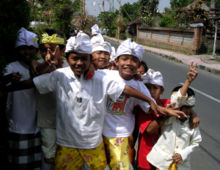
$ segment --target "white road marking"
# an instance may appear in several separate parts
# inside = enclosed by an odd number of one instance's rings
[[[198,93],[199,93],[210,99],[216,101],[214,102],[220,103],[220,100],[216,98],[201,91],[197,89],[192,87],[191,85],[190,88],[197,92]],[[182,85],[185,83],[178,83]]]

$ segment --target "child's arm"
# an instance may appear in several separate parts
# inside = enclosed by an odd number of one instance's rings
[[[179,155],[180,153],[182,161],[185,161],[194,150],[195,148],[199,146],[199,144],[202,140],[202,138],[200,132],[198,128],[197,127],[194,131],[193,135],[191,136],[191,140],[189,146],[185,147],[183,150],[179,151],[178,152]],[[178,159],[176,161],[180,159],[178,157]],[[176,154],[172,155],[175,156],[175,155]]]
[[[153,100],[143,94],[137,90],[132,88],[132,87],[126,85],[123,91],[123,94],[127,95],[140,99],[149,103],[151,107],[151,108],[155,113],[157,116],[159,111],[162,114],[167,115],[174,116],[179,118],[181,116],[186,117],[185,113],[181,111],[178,110],[168,109],[164,107],[156,105]]]
[[[168,117],[166,116],[162,116],[150,122],[145,131],[150,134],[152,134],[156,131],[162,126],[163,126],[164,122],[166,121]]]
[[[190,128],[192,129],[198,127],[199,123],[200,123],[200,119],[197,115],[193,109],[192,108],[192,112],[189,120]]]
[[[5,90],[8,92],[22,90],[32,88],[36,87],[35,86],[32,79],[28,79],[30,80],[26,80],[16,83],[10,85],[5,87]]]
[[[193,80],[197,77],[198,73],[196,70],[197,65],[192,62],[190,65],[190,66],[189,70],[187,74],[187,78],[185,82],[181,88],[180,91],[181,95],[184,96],[187,94],[187,90]]]

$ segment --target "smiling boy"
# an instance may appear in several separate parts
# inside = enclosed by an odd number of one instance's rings
[[[57,146],[55,162],[55,169],[79,169],[83,166],[84,162],[92,169],[104,169],[106,166],[106,160],[104,146],[102,139],[102,133],[104,121],[104,111],[106,107],[105,105],[108,97],[114,101],[123,93],[129,95],[139,97],[149,102],[149,98],[128,86],[127,86],[121,81],[115,81],[115,71],[111,71],[107,70],[103,71],[96,71],[91,79],[85,81],[85,76],[88,72],[91,64],[92,45],[89,36],[82,32],[79,32],[76,37],[72,37],[67,41],[66,50],[66,57],[70,67],[58,69],[51,73],[34,78],[34,83],[39,92],[43,94],[53,91],[56,91],[57,107],[56,128],[57,142]]]

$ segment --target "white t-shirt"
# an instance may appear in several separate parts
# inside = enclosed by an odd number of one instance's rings
[[[99,70],[95,72],[94,76],[89,80],[85,80],[81,77],[82,78],[77,78],[74,74],[70,67],[59,69],[51,73],[47,74],[34,78],[35,85],[41,94],[56,91],[57,109],[56,122],[57,140],[57,144],[68,147],[78,148],[82,148],[87,149],[97,147],[102,141],[102,135],[104,119],[104,110],[106,109],[106,105],[107,97],[109,97],[115,101],[121,94],[125,88],[125,84],[121,81],[122,82],[115,81],[115,71],[103,71]]]
[[[46,94],[41,94],[37,93],[37,126],[41,128],[56,128],[56,96],[55,92],[51,92]],[[67,67],[69,66],[66,60],[64,58],[63,62],[62,67]],[[37,61],[41,63],[45,61],[42,59],[41,59]]]
[[[135,106],[138,105],[144,110],[142,111],[148,112],[150,107],[150,105],[146,102],[132,97],[124,96],[126,95],[121,95],[119,99],[115,102],[114,102],[110,99],[108,99],[107,103],[107,107],[105,120],[103,132],[103,135],[107,137],[127,137],[131,135],[134,129],[135,123],[135,115],[132,113]],[[137,90],[138,90],[148,97],[152,98],[150,94],[148,89],[146,87],[143,82],[139,81],[131,80],[127,81],[121,78],[118,71],[116,76],[115,74],[115,80],[118,81],[124,81],[125,84]]]
[[[36,126],[36,92],[34,88],[30,88],[32,89],[21,90],[8,93],[7,104],[7,113],[9,121],[9,131],[12,132],[22,134],[32,134],[38,132],[39,129]],[[5,71],[5,75],[7,75],[11,73],[16,72],[20,73],[22,76],[21,81],[25,80],[30,79],[30,75],[28,66],[23,63],[17,61],[11,63],[7,65]]]

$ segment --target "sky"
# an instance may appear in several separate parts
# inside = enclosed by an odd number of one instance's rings
[[[114,8],[117,9],[118,9],[119,5],[118,0],[108,0],[104,0],[104,9],[102,5],[103,0],[85,0],[86,4],[86,10],[88,15],[98,16],[99,13],[103,11],[109,11],[110,9],[110,3],[112,3],[114,1]],[[166,7],[170,7],[170,0],[159,0],[158,10],[162,10]],[[132,3],[139,1],[137,0],[121,0],[122,5],[129,2],[129,3],[133,4]]]

